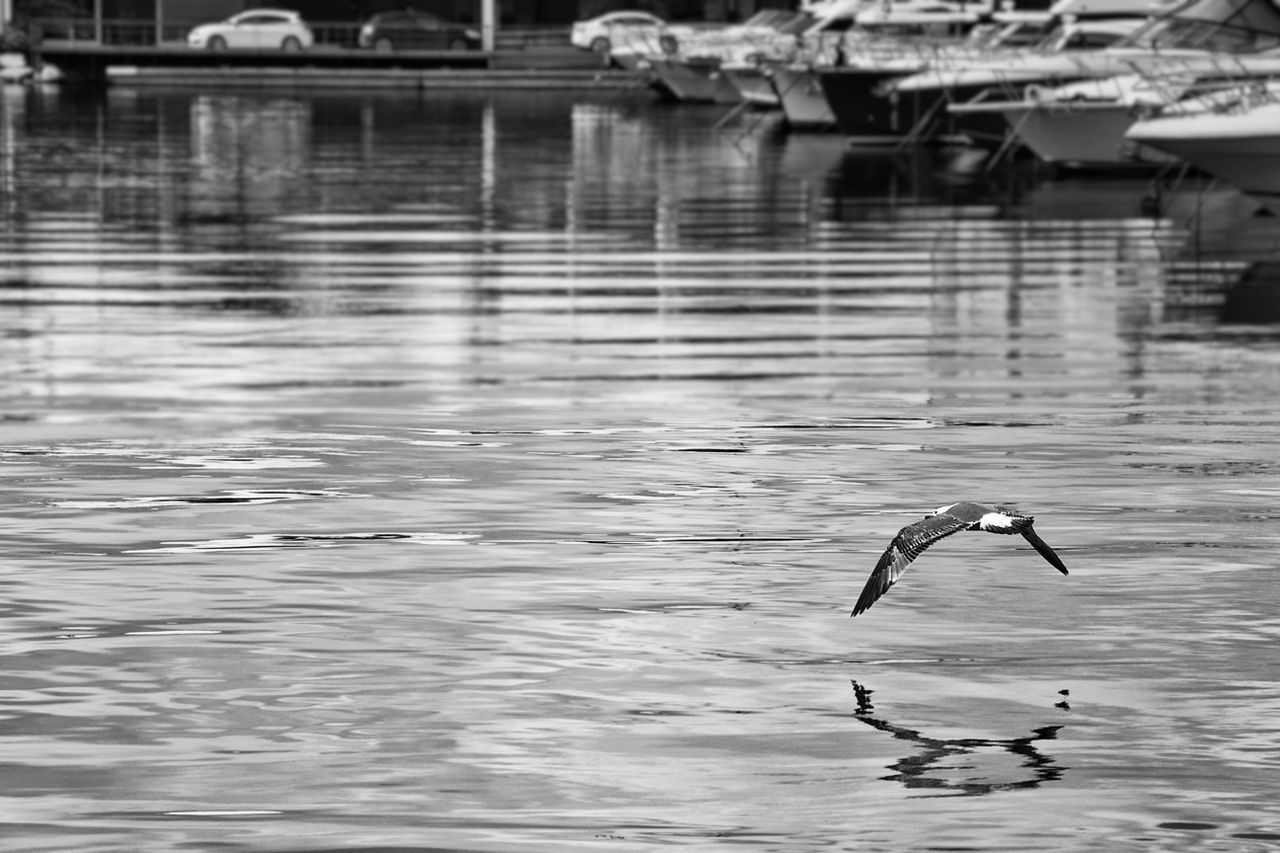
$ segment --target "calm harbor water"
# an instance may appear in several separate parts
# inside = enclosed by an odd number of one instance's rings
[[[1280,313],[1275,304],[1280,228],[1230,191],[1187,181],[1144,209],[1148,178],[1057,177],[1024,168],[983,173],[942,152],[906,156],[848,149],[838,137],[787,135],[758,114],[717,129],[723,111],[662,105],[639,93],[396,96],[4,89],[0,119],[0,519],[1,851],[642,850],[1262,850],[1280,847],[1280,555]],[[955,499],[1017,503],[1073,570],[1062,578],[1020,540],[962,534],[937,545],[866,615],[847,615],[879,553],[902,524]]]

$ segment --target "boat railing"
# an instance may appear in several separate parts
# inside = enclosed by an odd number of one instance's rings
[[[786,59],[797,55],[799,42],[796,36],[769,30],[750,30],[729,36],[712,33],[676,36],[667,32],[658,35],[659,53],[673,58],[688,59],[719,59],[723,61],[742,61],[750,59]]]
[[[934,44],[928,47],[929,64],[932,69],[944,72],[955,71],[966,67],[985,66],[1001,66],[1033,61],[1042,54],[1030,47],[1002,47],[960,40]]]
[[[1280,57],[1231,54],[1222,53],[1197,58],[1181,57],[1157,66],[1134,62],[1134,74],[1143,85],[1159,95],[1159,100],[1138,106],[1139,117],[1145,117],[1213,113],[1222,114],[1243,112],[1265,104],[1280,102]]]
[[[868,33],[852,32],[841,34],[828,34],[828,38],[807,40],[797,49],[795,60],[813,67],[846,66],[875,67],[893,67],[930,66],[942,60],[964,42],[954,37],[934,36],[870,37]]]
[[[966,106],[973,107],[983,102],[1006,102],[1036,99],[1044,87],[1041,83],[1028,84],[1024,75],[1020,74],[1017,63],[1012,63],[1004,69],[994,68],[990,76],[990,85],[972,99],[967,102]],[[1082,57],[1063,54],[1055,58],[1057,65],[1051,78],[1059,80],[1083,79],[1097,76]],[[964,70],[962,65],[956,70]]]
[[[1196,19],[1173,15],[1155,17],[1146,25],[1134,31],[1125,41],[1126,45],[1143,47],[1159,51],[1193,49],[1219,52],[1242,53],[1255,53],[1280,48],[1280,34],[1270,28],[1246,23]]]

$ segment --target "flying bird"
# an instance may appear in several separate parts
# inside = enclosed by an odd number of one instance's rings
[[[963,530],[982,531],[1000,534],[1021,534],[1040,555],[1064,575],[1068,574],[1067,568],[1055,552],[1033,530],[1034,517],[1017,514],[1012,508],[999,506],[993,508],[970,502],[960,502],[939,508],[922,520],[903,527],[883,553],[864,587],[851,615],[856,616],[871,607],[901,576],[911,562],[937,541]]]

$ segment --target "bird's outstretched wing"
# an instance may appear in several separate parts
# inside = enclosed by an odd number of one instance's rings
[[[1030,524],[1021,530],[1023,536],[1035,549],[1041,556],[1063,574],[1068,575],[1067,567],[1049,545],[1038,536]]]
[[[866,610],[894,584],[912,561],[938,540],[964,529],[970,525],[970,521],[943,513],[931,516],[902,528],[882,555],[864,587],[851,615],[855,616]]]

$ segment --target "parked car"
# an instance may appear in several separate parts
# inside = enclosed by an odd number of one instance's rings
[[[288,51],[298,51],[311,47],[314,43],[313,34],[297,12],[287,10],[265,9],[258,8],[241,12],[221,22],[198,25],[189,32],[187,42],[190,47],[214,50],[233,49],[280,49]]]
[[[386,12],[373,15],[361,28],[358,38],[358,46],[384,53],[405,49],[444,50],[476,50],[482,47],[481,34],[477,30],[458,24],[448,22],[428,12],[407,9],[402,11]]]
[[[570,35],[570,43],[579,48],[604,54],[610,51],[621,34],[618,30],[657,33],[665,26],[665,21],[656,15],[642,11],[614,11],[590,19],[574,22]]]

